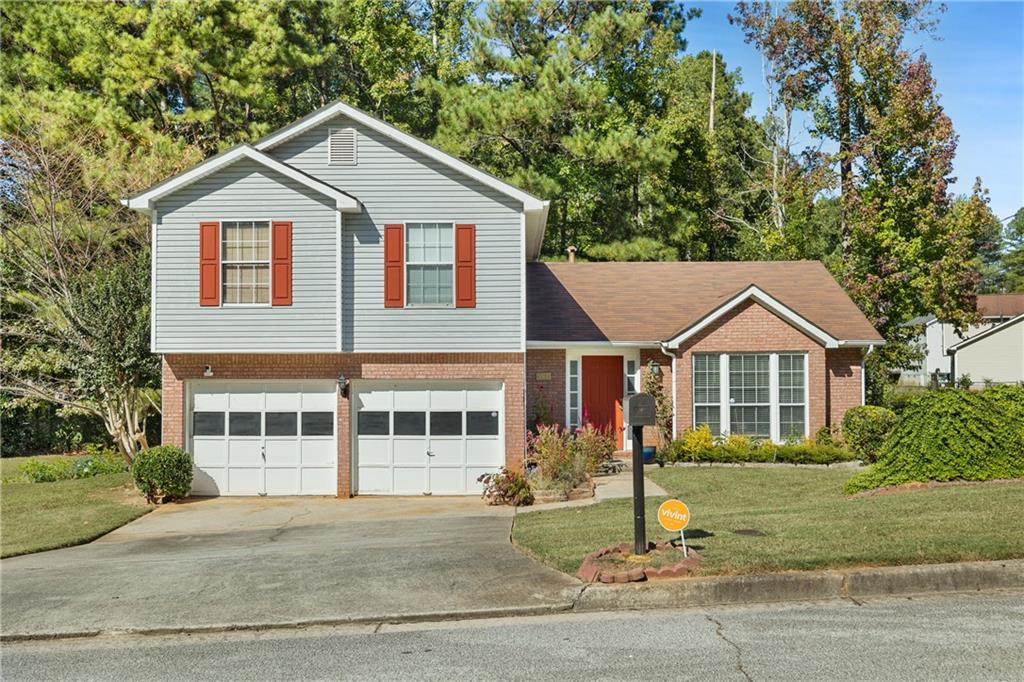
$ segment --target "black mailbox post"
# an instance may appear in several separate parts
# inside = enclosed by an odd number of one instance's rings
[[[643,425],[656,425],[656,401],[650,394],[638,393],[626,398],[624,413],[632,429],[632,455],[634,514],[634,554],[645,554],[647,549],[644,502],[643,445]]]

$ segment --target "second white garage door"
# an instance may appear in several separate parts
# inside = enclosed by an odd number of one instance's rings
[[[479,494],[482,486],[476,481],[480,474],[499,471],[505,462],[503,390],[500,382],[425,383],[421,382],[358,382],[353,388],[352,402],[356,468],[356,489],[359,494],[419,495],[424,494]]]

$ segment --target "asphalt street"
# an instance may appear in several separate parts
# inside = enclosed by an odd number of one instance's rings
[[[599,680],[603,679],[790,680],[1024,680],[1024,592],[877,599],[858,603],[848,601],[664,611],[575,614],[452,622],[166,636],[110,636],[86,639],[5,643],[0,652],[3,680],[283,680],[287,679],[434,680]]]

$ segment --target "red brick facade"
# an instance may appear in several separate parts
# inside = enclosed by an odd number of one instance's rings
[[[227,379],[335,379],[343,374],[350,380],[370,379],[417,380],[488,379],[504,382],[506,464],[521,469],[525,450],[525,404],[523,379],[524,357],[521,353],[382,354],[187,354],[165,355],[163,361],[163,443],[184,446],[185,380],[203,381],[203,366],[211,365],[216,380]],[[352,496],[350,432],[350,401],[339,392],[337,409],[338,473],[338,497]]]
[[[692,373],[694,353],[794,352],[807,354],[809,433],[813,436],[823,425],[838,425],[847,410],[862,403],[862,348],[828,349],[756,302],[750,301],[739,306],[685,342],[676,352],[675,368],[676,414],[676,436],[692,426]],[[527,352],[527,414],[532,415],[537,393],[542,390],[552,403],[552,417],[556,422],[565,423],[565,354],[563,350],[533,349]],[[665,394],[671,398],[673,390],[673,361],[658,348],[642,348],[639,353],[644,376],[651,361],[658,365]],[[644,432],[645,443],[656,443],[655,431],[650,427]]]
[[[526,413],[528,426],[532,426],[537,416],[538,404],[542,402],[547,405],[550,423],[566,424],[566,353],[564,349],[529,349],[526,355]]]

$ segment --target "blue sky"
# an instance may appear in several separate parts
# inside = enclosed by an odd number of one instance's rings
[[[921,47],[931,62],[943,104],[960,138],[953,169],[957,179],[954,190],[959,193],[969,192],[977,175],[990,192],[992,210],[1002,219],[1024,206],[1024,2],[981,2],[953,1],[940,17],[936,40],[926,36],[914,37],[908,47]],[[753,47],[744,43],[740,28],[728,24],[727,15],[734,10],[734,2],[687,2],[684,6],[701,8],[703,16],[689,23],[684,34],[688,42],[688,52],[717,49],[731,69],[740,68],[743,76],[743,89],[754,95],[752,113],[760,115],[766,103],[759,55]]]

